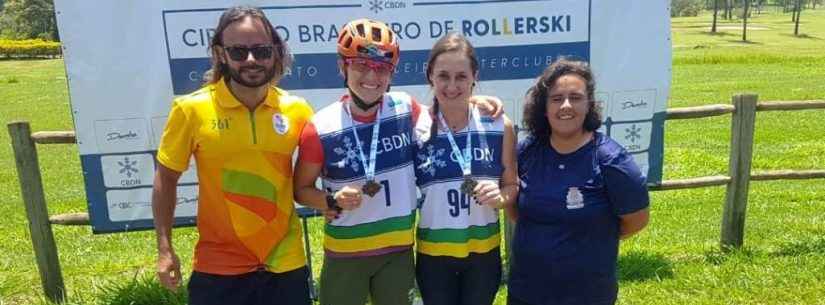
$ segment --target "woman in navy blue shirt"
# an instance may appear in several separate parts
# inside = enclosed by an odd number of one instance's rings
[[[513,243],[508,305],[583,304],[614,304],[617,296],[616,270],[619,241],[640,231],[647,224],[649,199],[644,177],[628,152],[618,143],[596,130],[601,126],[601,119],[594,100],[595,83],[591,71],[587,63],[560,59],[547,68],[537,82],[528,92],[523,117],[529,136],[519,143],[518,160],[519,175],[522,183],[515,215],[517,222]]]

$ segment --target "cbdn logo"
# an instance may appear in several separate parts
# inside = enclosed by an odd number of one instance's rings
[[[405,8],[406,4],[401,1],[394,1],[374,0],[369,0],[369,9],[373,12],[377,14],[384,9],[390,9]]]

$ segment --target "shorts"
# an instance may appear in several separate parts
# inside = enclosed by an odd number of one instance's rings
[[[366,257],[342,258],[326,257],[321,271],[320,288],[320,301],[322,305],[362,305],[366,303],[368,296],[372,305],[410,305],[415,296],[414,283],[415,272],[412,249],[404,251]]]
[[[247,305],[311,305],[309,292],[308,279],[309,273],[306,266],[295,270],[282,273],[274,273],[262,270],[238,275],[217,275],[193,271],[188,284],[188,305],[224,305],[228,304]]]

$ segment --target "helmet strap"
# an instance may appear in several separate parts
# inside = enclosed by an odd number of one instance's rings
[[[372,108],[380,104],[380,102],[383,97],[383,96],[377,100],[369,104],[366,102],[360,97],[352,90],[348,88],[349,90],[350,95],[354,104],[360,109],[364,111],[367,111]]]

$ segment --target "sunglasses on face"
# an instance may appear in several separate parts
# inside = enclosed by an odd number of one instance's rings
[[[273,46],[264,45],[266,46],[258,46],[250,47],[240,46],[224,47],[224,49],[228,55],[228,57],[234,61],[245,61],[248,57],[251,52],[255,60],[264,60],[268,59],[272,56],[273,50]]]
[[[392,64],[361,58],[348,58],[344,61],[356,71],[364,73],[373,70],[376,74],[383,75],[387,75],[393,72],[394,68]]]

